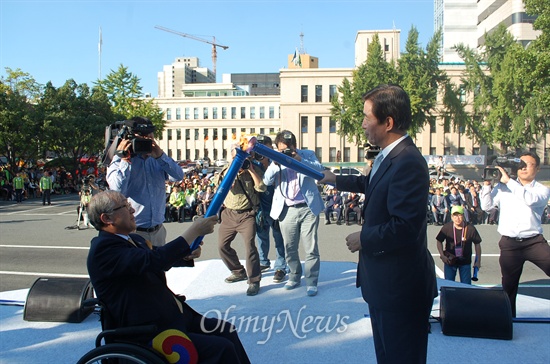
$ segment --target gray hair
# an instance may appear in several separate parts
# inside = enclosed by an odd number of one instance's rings
[[[117,191],[110,190],[106,190],[92,197],[91,201],[88,206],[88,214],[90,222],[96,230],[102,230],[103,227],[106,226],[101,220],[101,214],[106,213],[104,214],[112,213],[116,206],[118,204],[127,198],[121,193]]]

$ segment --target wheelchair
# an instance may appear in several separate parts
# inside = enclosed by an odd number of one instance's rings
[[[83,305],[88,307],[95,306],[95,312],[99,314],[102,328],[95,341],[95,348],[90,351],[80,358],[77,364],[161,364],[168,364],[165,357],[150,347],[128,340],[129,337],[135,337],[141,335],[153,334],[158,328],[154,325],[137,326],[109,329],[109,314],[106,308],[99,299],[94,298],[83,301]]]

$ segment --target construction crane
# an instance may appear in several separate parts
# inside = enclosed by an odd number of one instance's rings
[[[160,26],[155,26],[156,29],[162,30],[168,32],[188,38],[207,43],[212,45],[212,55],[213,71],[215,75],[216,73],[217,52],[216,47],[220,47],[224,50],[228,49],[230,47],[222,45],[216,43],[216,39],[213,35],[213,41],[209,41],[192,35],[180,32]]]

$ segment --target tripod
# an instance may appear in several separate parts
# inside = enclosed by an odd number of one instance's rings
[[[86,208],[82,202],[81,200],[78,209],[78,216],[76,221],[74,225],[70,226],[68,226],[64,229],[76,229],[81,230],[80,223],[82,216],[83,212],[83,208],[84,210]]]

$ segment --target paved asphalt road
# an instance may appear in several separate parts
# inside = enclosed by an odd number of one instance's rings
[[[66,228],[75,226],[77,218],[76,211],[78,200],[76,195],[53,196],[52,206],[43,206],[38,199],[32,199],[19,204],[11,202],[0,201],[0,291],[29,288],[39,276],[72,276],[87,277],[86,263],[89,241],[98,233],[93,229],[78,230]],[[324,225],[324,217],[322,217],[319,229],[321,260],[326,261],[356,261],[357,255],[349,252],[345,245],[345,236],[360,229],[357,225],[348,226]],[[500,284],[500,272],[498,262],[499,250],[497,244],[500,237],[496,230],[496,226],[488,225],[477,226],[483,239],[482,246],[483,256],[478,285],[495,286]],[[519,293],[550,299],[550,279],[539,269],[529,262],[525,265]],[[217,228],[214,233],[204,239],[204,245],[201,259],[217,259]],[[441,278],[443,265],[437,254],[434,239],[440,227],[428,226],[429,248],[434,257]],[[165,224],[170,239],[180,234],[191,222]],[[233,245],[241,258],[245,255],[238,236]],[[544,225],[544,236],[550,238],[550,225]],[[270,256],[273,262],[274,253],[272,248]]]

